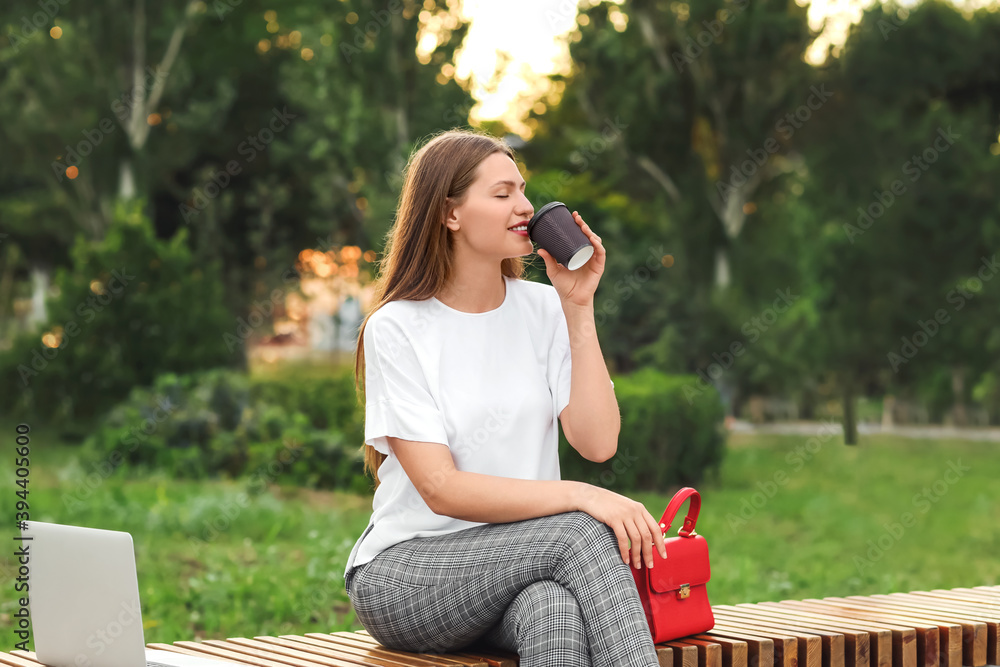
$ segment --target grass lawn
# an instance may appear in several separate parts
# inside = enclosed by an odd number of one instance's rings
[[[728,454],[718,480],[698,485],[704,502],[697,530],[709,541],[712,569],[709,596],[713,604],[879,593],[1000,583],[1000,496],[1000,449],[989,443],[866,437],[860,447],[845,447],[839,436],[810,442],[803,436],[730,436]],[[187,482],[155,477],[127,480],[118,475],[85,477],[94,470],[80,465],[73,448],[34,430],[30,485],[31,519],[130,531],[135,541],[145,636],[151,642],[360,629],[343,588],[343,571],[349,551],[370,517],[371,497],[273,486],[266,490],[248,481]],[[15,644],[11,614],[16,609],[11,546],[0,558],[0,645],[6,651]],[[0,462],[7,489],[0,497],[0,513],[14,535],[13,424],[0,424],[7,453]],[[670,498],[666,495],[634,493],[658,520]]]

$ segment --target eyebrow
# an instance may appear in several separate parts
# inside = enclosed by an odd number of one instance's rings
[[[505,185],[514,186],[516,185],[513,181],[509,180],[502,180],[495,183],[490,187],[495,187],[498,185]],[[521,186],[525,185],[525,181],[522,181]]]

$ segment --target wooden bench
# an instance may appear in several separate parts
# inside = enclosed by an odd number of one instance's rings
[[[997,665],[998,625],[1000,621],[1000,585],[903,593],[713,606],[716,624],[710,632],[656,645],[660,665],[670,667],[975,667]],[[201,641],[178,641],[171,644],[149,643],[148,647],[201,656],[209,656],[261,667],[356,667],[360,665],[387,667],[518,667],[518,655],[503,650],[473,650],[443,654],[403,652],[385,649],[365,631],[319,633]],[[17,650],[0,654],[0,665],[15,667],[39,667],[33,653]]]

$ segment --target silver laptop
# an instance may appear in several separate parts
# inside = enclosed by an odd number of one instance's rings
[[[22,530],[23,544],[28,550],[29,611],[36,657],[40,662],[53,667],[231,667],[242,663],[220,659],[203,658],[145,647],[133,543],[130,533],[32,521],[26,521]]]

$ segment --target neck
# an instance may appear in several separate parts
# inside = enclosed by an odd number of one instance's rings
[[[498,308],[505,301],[506,289],[505,282],[499,266],[482,263],[472,267],[456,267],[447,285],[435,295],[439,301],[456,310],[472,313],[486,312]]]

